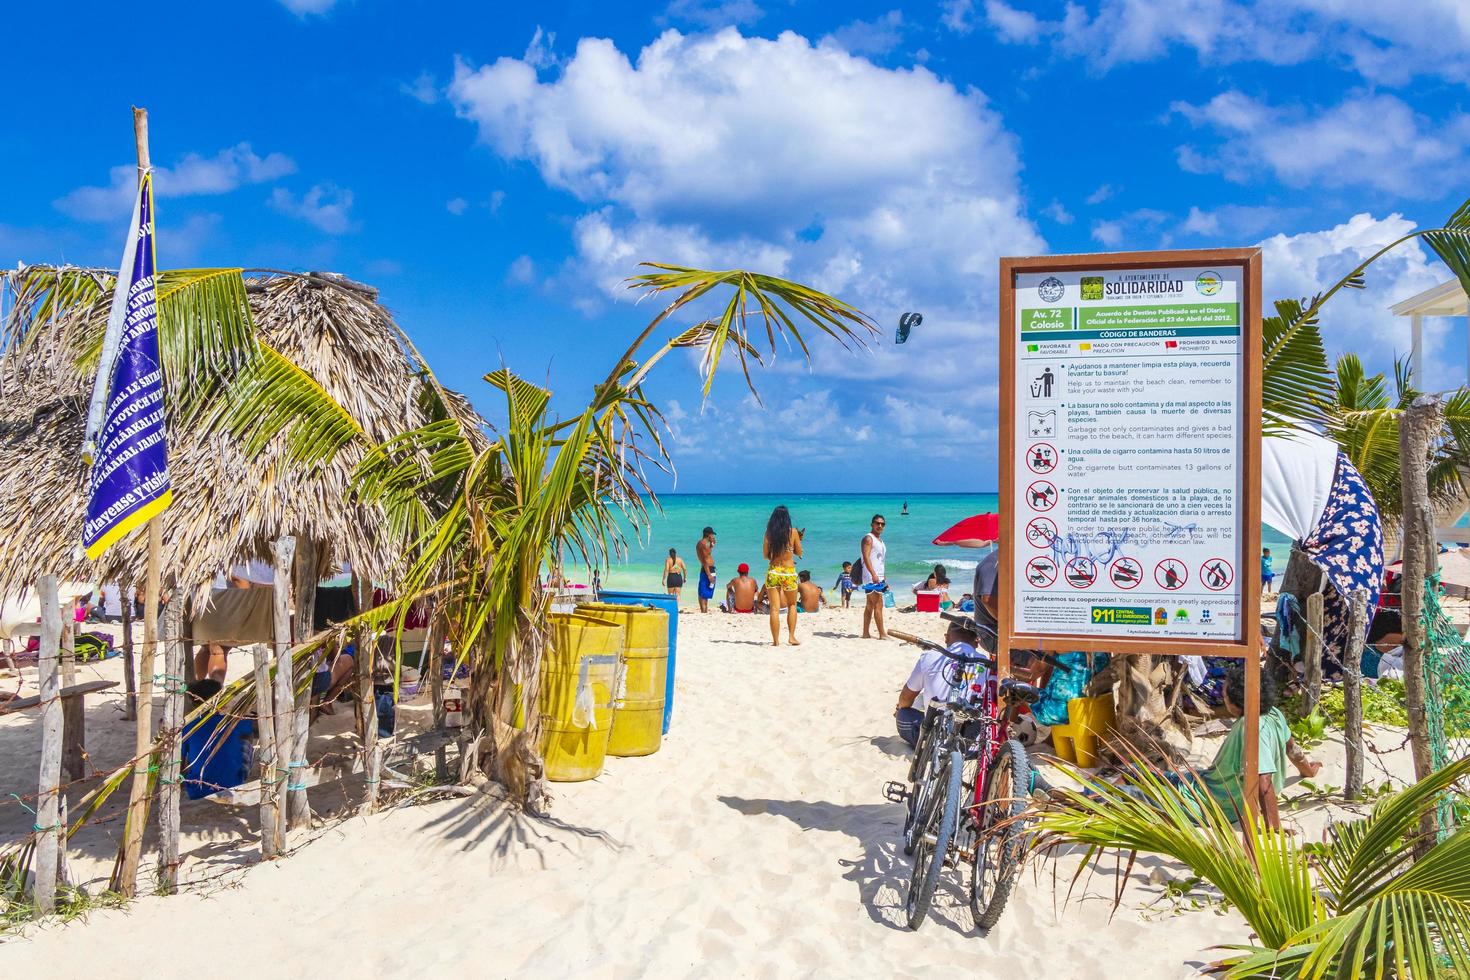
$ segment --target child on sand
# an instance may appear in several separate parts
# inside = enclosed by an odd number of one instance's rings
[[[842,570],[834,584],[834,588],[840,591],[842,608],[850,608],[850,598],[856,587],[852,579],[853,563],[845,560],[842,564]]]

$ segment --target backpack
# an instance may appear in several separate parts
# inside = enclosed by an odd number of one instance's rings
[[[858,559],[853,562],[853,568],[851,576],[851,580],[854,586],[861,586],[865,568],[861,554]]]

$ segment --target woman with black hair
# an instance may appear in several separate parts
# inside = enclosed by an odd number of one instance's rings
[[[780,646],[780,614],[783,604],[787,610],[789,641],[792,645],[799,645],[796,635],[798,578],[794,559],[803,555],[801,541],[805,531],[793,529],[789,509],[780,504],[773,511],[768,521],[763,544],[763,554],[769,561],[765,585],[770,611],[770,624],[774,645]]]

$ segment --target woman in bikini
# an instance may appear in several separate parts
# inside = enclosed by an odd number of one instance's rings
[[[664,565],[663,576],[666,589],[668,594],[674,596],[677,602],[685,579],[686,569],[684,561],[677,556],[676,549],[670,548]]]
[[[801,541],[805,531],[793,529],[789,510],[783,505],[774,509],[767,525],[762,553],[769,561],[765,584],[770,610],[770,622],[774,645],[780,646],[780,614],[783,604],[787,611],[789,642],[793,645],[799,645],[796,635],[798,578],[794,559],[803,555]]]

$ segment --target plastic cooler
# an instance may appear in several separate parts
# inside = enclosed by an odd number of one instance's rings
[[[672,595],[640,592],[602,590],[598,597],[601,602],[626,605],[653,605],[668,612],[668,650],[662,734],[668,734],[674,699],[674,686],[676,662],[676,647],[678,612],[677,600]]]
[[[937,590],[921,590],[916,593],[916,607],[918,612],[936,612],[940,611],[941,592]]]

